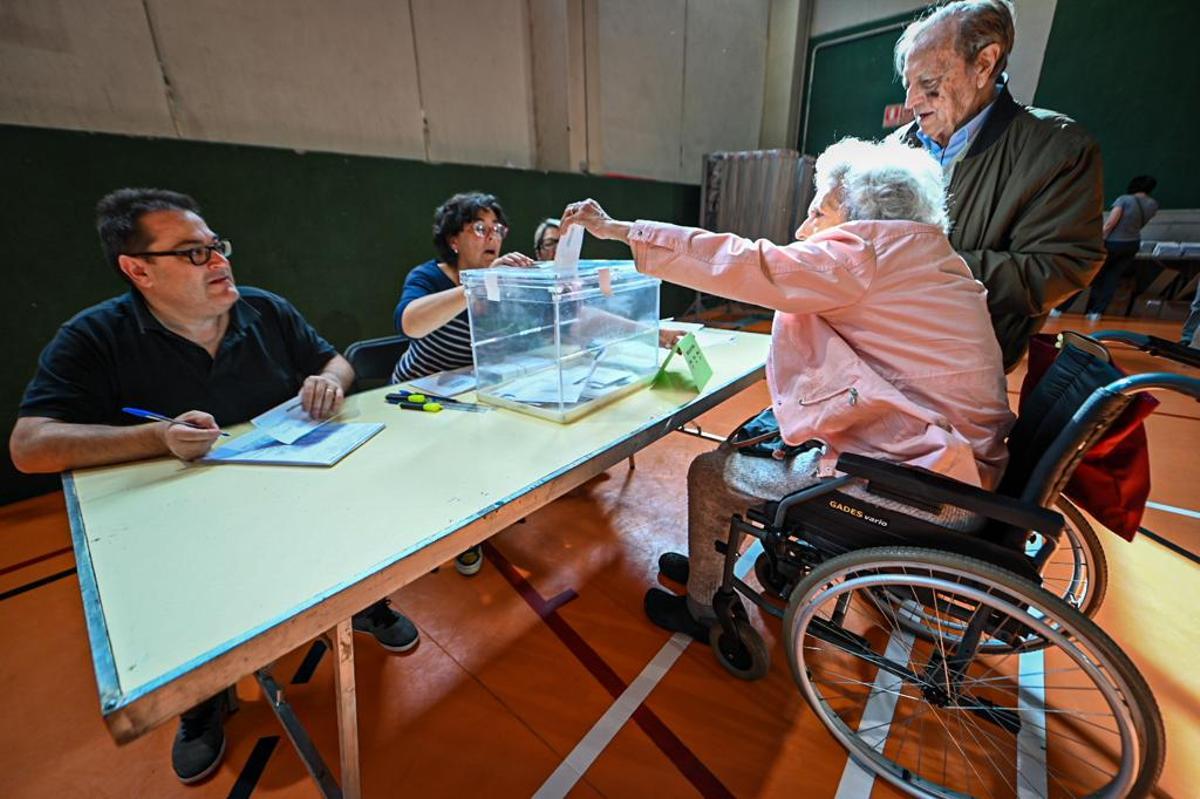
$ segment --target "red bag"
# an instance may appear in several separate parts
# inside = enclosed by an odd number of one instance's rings
[[[1082,459],[1063,492],[1078,506],[1087,511],[1103,525],[1127,540],[1132,540],[1139,528],[1150,491],[1150,464],[1146,434],[1143,421],[1160,403],[1147,393],[1140,393]],[[1032,338],[1029,352],[1028,371],[1021,388],[1019,407],[1023,408],[1026,397],[1037,384],[1058,355],[1055,335],[1039,334]],[[1112,368],[1124,375],[1114,364]]]

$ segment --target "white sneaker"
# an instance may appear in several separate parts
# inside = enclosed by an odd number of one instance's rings
[[[1101,314],[1097,312],[1093,312],[1091,313],[1087,313],[1086,316],[1087,321],[1092,322],[1099,322],[1101,319]]]

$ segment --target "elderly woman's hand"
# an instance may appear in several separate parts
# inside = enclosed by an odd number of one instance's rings
[[[560,240],[572,225],[580,225],[597,238],[618,240],[628,244],[628,234],[631,227],[630,223],[612,219],[595,200],[589,199],[569,204],[562,215],[562,226],[560,230]]]
[[[673,349],[678,342],[687,334],[683,331],[666,328],[660,328],[658,332],[658,347],[665,349]]]
[[[512,266],[525,267],[534,265],[535,261],[531,258],[519,252],[512,252],[500,256],[491,262],[489,266],[493,267],[498,266]]]

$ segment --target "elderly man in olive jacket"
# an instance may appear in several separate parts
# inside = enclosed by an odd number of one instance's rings
[[[988,290],[989,310],[1007,370],[1015,367],[1053,306],[1088,285],[1104,259],[1102,228],[1103,192],[1100,149],[1090,135],[1071,119],[1055,112],[1018,105],[1006,87],[1004,70],[1015,39],[1011,5],[1005,0],[965,0],[941,7],[908,26],[895,47],[895,62],[906,89],[906,107],[914,113],[915,121],[892,135],[913,146],[924,147],[942,164],[950,192],[951,243]]]

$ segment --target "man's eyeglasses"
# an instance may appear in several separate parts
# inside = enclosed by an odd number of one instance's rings
[[[498,223],[494,225],[489,225],[481,221],[477,221],[468,227],[478,238],[486,238],[494,233],[497,236],[502,240],[507,236],[509,229],[506,225]]]
[[[190,248],[164,251],[152,251],[124,254],[135,257],[164,256],[176,256],[188,258],[193,265],[203,266],[209,263],[214,252],[228,258],[232,253],[232,245],[229,240],[217,239],[212,244],[195,246]]]

